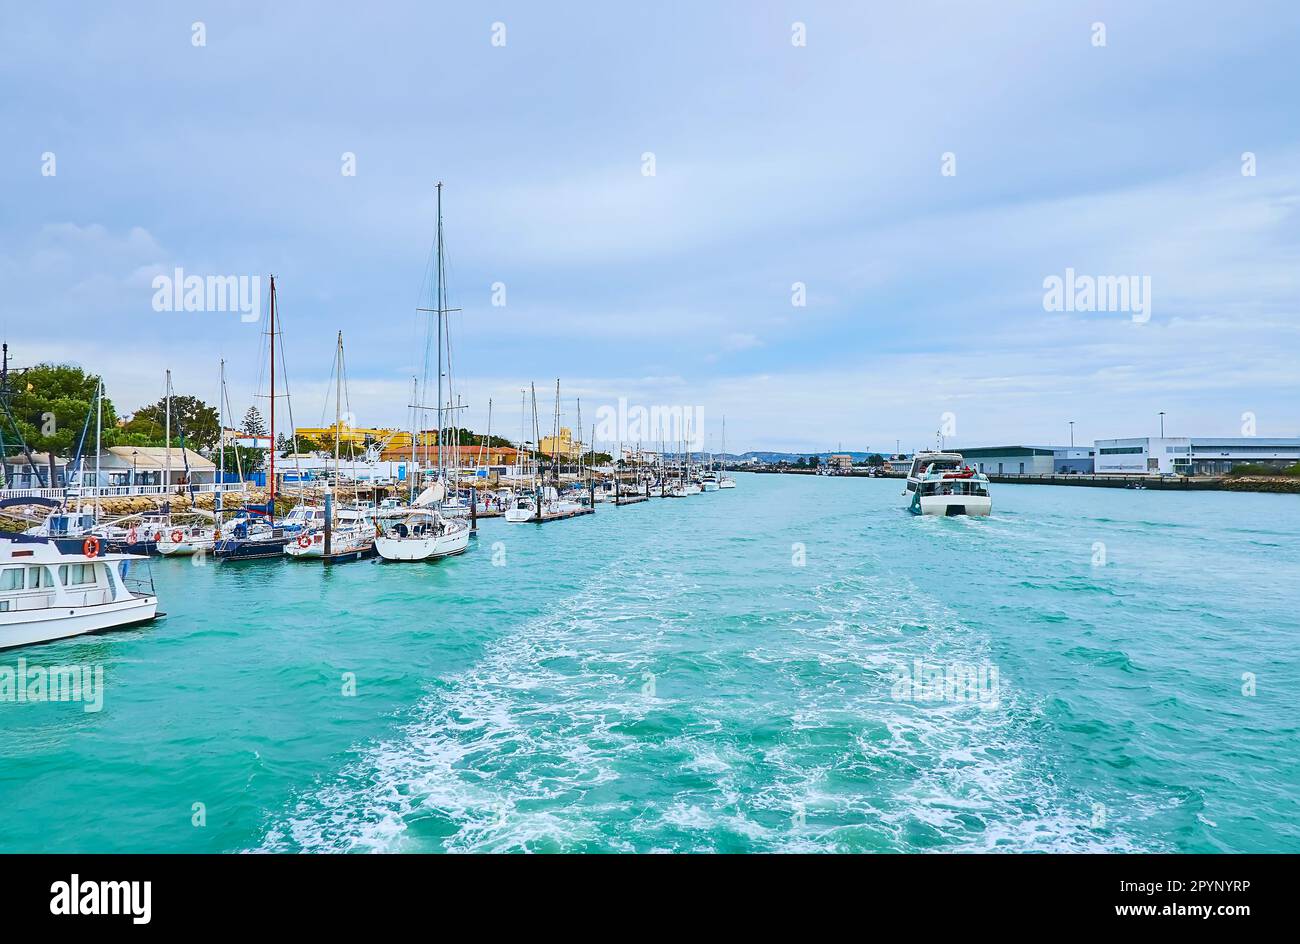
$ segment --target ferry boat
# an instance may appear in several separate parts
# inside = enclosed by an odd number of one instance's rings
[[[100,554],[100,539],[93,536],[85,538],[79,551],[68,551],[53,540],[17,534],[1,534],[0,539],[0,649],[42,643],[64,638],[143,624],[158,618],[156,597],[147,567],[147,558],[113,553]],[[139,574],[134,571],[137,560],[145,562]]]
[[[991,501],[988,477],[966,465],[961,454],[949,452],[921,452],[916,454],[907,478],[905,496],[910,495],[909,509],[913,514],[950,516],[963,515],[985,516],[991,514]]]

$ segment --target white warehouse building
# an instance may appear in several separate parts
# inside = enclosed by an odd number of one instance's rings
[[[1095,471],[1099,474],[1157,474],[1218,475],[1227,473],[1235,466],[1249,463],[1271,466],[1279,470],[1300,462],[1300,438],[1224,437],[1141,437],[1124,439],[1096,440]]]

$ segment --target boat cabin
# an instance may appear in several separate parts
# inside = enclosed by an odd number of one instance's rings
[[[57,606],[87,606],[107,603],[132,596],[111,562],[90,560],[61,563],[6,563],[0,566],[0,612],[23,610],[48,609]],[[12,556],[23,554],[24,550],[16,550]]]

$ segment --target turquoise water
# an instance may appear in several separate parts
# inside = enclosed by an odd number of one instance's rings
[[[63,851],[659,851],[848,851],[1045,850],[1300,851],[1300,550],[1296,497],[997,485],[990,519],[918,519],[906,514],[899,481],[742,475],[737,490],[632,506],[542,527],[486,521],[470,554],[434,565],[256,563],[202,566],[167,559],[153,564],[166,618],[151,627],[0,654],[0,665],[102,663],[106,687],[103,711],[87,714],[78,704],[0,704],[0,850]],[[895,681],[914,664],[996,668],[996,700],[898,701]],[[1243,673],[1255,673],[1255,695],[1243,695]],[[346,673],[355,673],[355,696],[343,695]]]

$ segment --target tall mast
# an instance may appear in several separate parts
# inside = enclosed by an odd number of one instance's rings
[[[537,455],[536,455],[534,478],[535,488],[537,483],[542,478],[541,473],[542,453],[540,449],[540,443],[535,384],[530,382],[532,397],[533,433],[533,440],[536,445]]]
[[[444,310],[443,287],[443,226],[441,206],[442,181],[437,184],[437,205],[436,258],[437,337],[437,391],[438,395],[437,404],[438,430],[437,438],[438,454],[438,475],[440,479],[444,476],[443,432],[444,426],[443,379],[443,324]]]
[[[215,537],[220,538],[221,516],[223,510],[224,468],[225,425],[224,421],[225,395],[224,359],[220,359],[219,374],[219,445],[218,482],[215,487],[214,503]]]
[[[269,494],[270,516],[274,519],[275,483],[275,325],[276,297],[275,279],[272,274],[270,282],[270,426],[269,471]]]
[[[96,467],[95,520],[98,523],[100,512],[100,495],[102,487],[101,472],[101,445],[103,381],[101,376],[98,383],[97,401],[96,438]]]
[[[416,432],[419,424],[418,419],[419,415],[418,404],[418,378],[413,375],[411,434],[411,467],[408,477],[411,488],[410,503],[414,503],[417,472],[416,449]]]
[[[341,409],[342,369],[342,353],[343,349],[342,334],[340,329],[337,336],[336,359],[336,408],[335,429],[334,484],[330,490],[336,492],[340,471]]]
[[[171,371],[167,369],[165,377],[165,491],[170,491],[171,481],[171,455],[170,416],[172,393]]]

